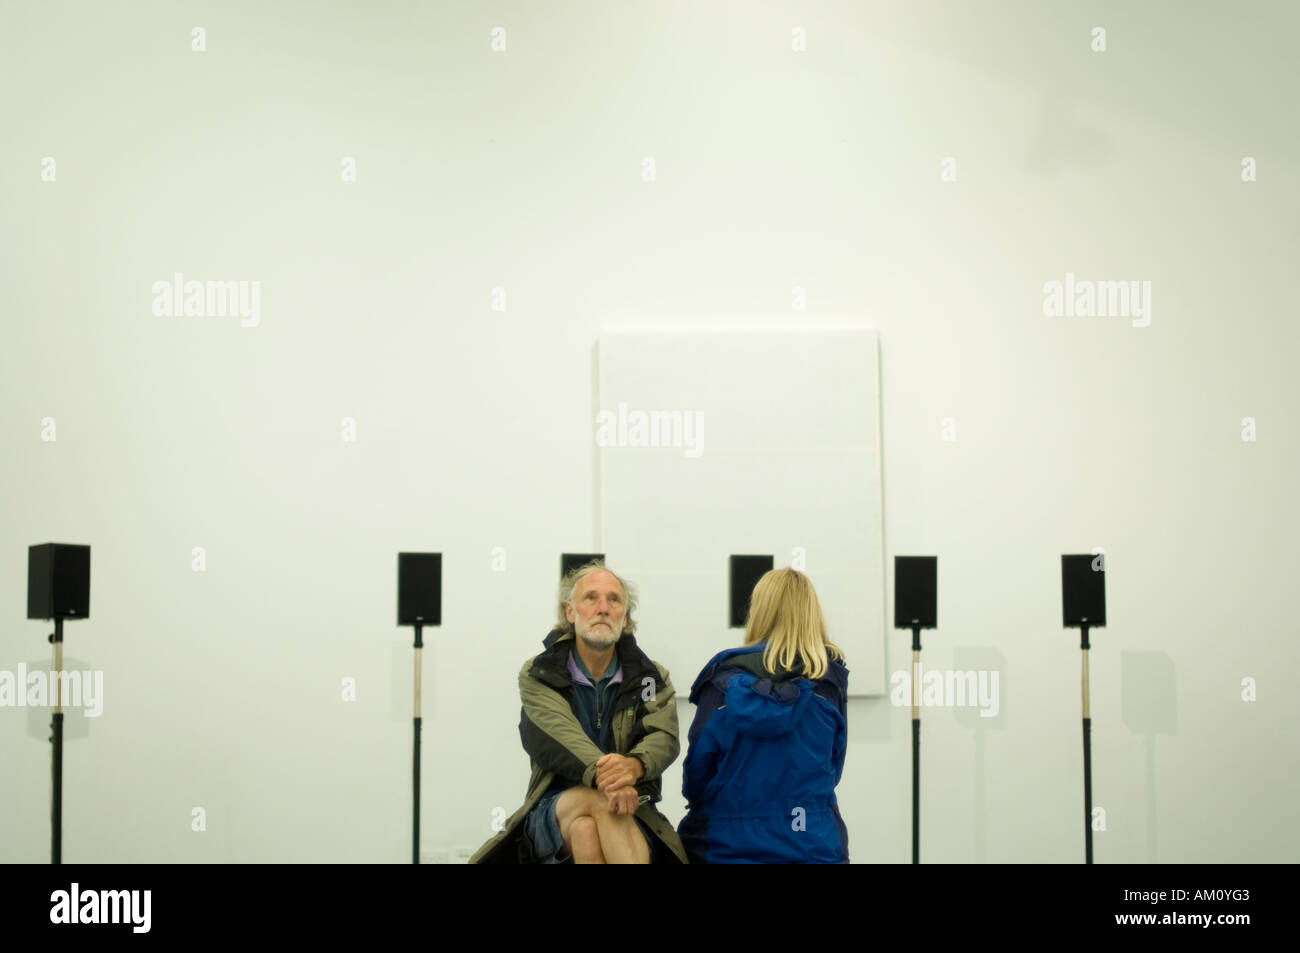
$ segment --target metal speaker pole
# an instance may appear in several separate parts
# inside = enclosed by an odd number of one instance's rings
[[[412,864],[419,864],[420,832],[421,731],[422,727],[421,707],[422,695],[422,626],[427,625],[439,626],[441,622],[442,553],[403,552],[398,554],[398,626],[414,625],[414,672],[412,782]]]
[[[1085,827],[1085,864],[1093,864],[1091,761],[1091,728],[1089,672],[1089,629],[1106,626],[1105,591],[1105,555],[1102,550],[1092,554],[1062,555],[1062,599],[1064,628],[1077,627],[1081,629],[1081,684]]]
[[[911,713],[912,735],[912,864],[919,864],[919,803],[920,697],[918,683],[920,674],[921,628],[937,628],[937,556],[895,556],[895,628],[910,628],[912,632]]]
[[[53,647],[54,699],[50,740],[52,744],[51,761],[52,788],[51,801],[51,864],[61,865],[62,839],[63,762],[64,718],[62,703],[63,619],[84,619],[89,617],[91,547],[87,545],[48,543],[29,546],[27,619],[54,621],[55,631],[47,638]]]

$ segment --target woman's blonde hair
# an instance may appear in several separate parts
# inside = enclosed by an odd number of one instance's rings
[[[770,672],[776,672],[778,668],[793,669],[797,658],[802,664],[802,674],[812,678],[822,678],[828,670],[830,658],[843,658],[843,652],[827,638],[826,625],[813,585],[806,575],[792,568],[780,568],[765,573],[756,584],[751,597],[744,642],[746,646],[766,641],[762,664]]]

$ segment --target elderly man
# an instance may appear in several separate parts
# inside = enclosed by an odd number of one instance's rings
[[[672,825],[654,806],[661,798],[661,774],[680,753],[675,695],[667,670],[647,657],[634,641],[636,590],[596,561],[569,572],[561,582],[556,626],[543,641],[544,651],[526,662],[518,675],[522,709],[519,734],[533,766],[525,803],[471,859],[470,863],[687,863],[686,853]]]

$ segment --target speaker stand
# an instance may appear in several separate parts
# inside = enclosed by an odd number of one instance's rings
[[[53,644],[55,680],[54,692],[55,696],[52,725],[52,788],[51,821],[52,842],[51,849],[51,865],[61,865],[62,805],[63,715],[61,704],[63,630],[61,617],[55,617],[55,631],[48,639]]]
[[[418,621],[414,626],[414,682],[413,753],[413,828],[412,863],[419,865],[420,827],[420,763],[421,741],[421,676],[422,626]]]
[[[919,864],[919,759],[920,737],[919,697],[917,681],[920,670],[920,626],[913,626],[911,693],[912,697],[911,717],[912,721],[912,864]]]
[[[1089,648],[1088,625],[1084,624],[1081,628],[1082,679],[1082,727],[1084,778],[1085,822],[1085,848],[1086,864],[1093,864],[1093,844],[1091,820],[1092,801],[1091,790],[1089,677]]]

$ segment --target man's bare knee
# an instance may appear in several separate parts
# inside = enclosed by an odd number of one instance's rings
[[[562,833],[576,818],[589,817],[604,825],[612,821],[620,824],[632,822],[632,814],[613,814],[610,810],[607,794],[594,789],[579,787],[567,789],[557,802],[557,813]]]
[[[604,859],[596,824],[593,818],[584,815],[574,819],[570,827],[571,850],[575,863],[603,863]]]
[[[587,816],[602,822],[609,817],[618,817],[610,813],[608,796],[599,790],[591,789],[583,789],[585,796],[578,802],[579,814]]]
[[[567,846],[571,843],[570,830],[574,822],[583,818],[590,820],[602,816],[604,795],[591,789],[576,786],[565,790],[556,802],[556,816],[561,835]]]

